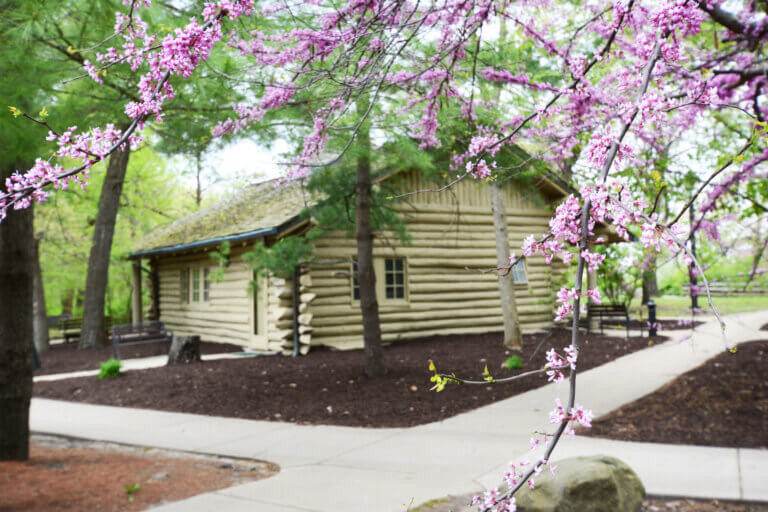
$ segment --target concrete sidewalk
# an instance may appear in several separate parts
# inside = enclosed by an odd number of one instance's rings
[[[148,369],[166,366],[168,359],[168,354],[138,358],[125,359],[121,360],[121,372]],[[93,370],[86,370],[37,376],[33,378],[33,382],[39,382],[61,380],[72,378],[94,376],[98,375],[100,371],[95,369]],[[272,355],[272,353],[261,353],[253,352],[246,355],[243,353],[229,353],[207,354],[200,355],[203,361],[225,359],[238,359],[250,357],[258,357]]]
[[[545,427],[556,396],[566,397],[568,389],[550,385],[435,423],[407,429],[365,429],[346,427],[299,425],[100,406],[38,399],[32,400],[31,427],[36,432],[266,460],[280,464],[281,472],[272,478],[198,496],[154,509],[163,512],[284,511],[307,510],[324,512],[401,511],[435,497],[473,492],[497,485],[509,460],[537,457],[527,449],[531,431]],[[768,501],[768,450],[697,447],[626,442],[576,437],[563,440],[555,451],[554,462],[568,456],[605,453],[623,459],[638,472],[649,494],[760,501]],[[577,401],[592,409],[596,417],[643,396],[722,351],[724,345],[714,320],[709,320],[695,331],[692,339],[680,343],[674,340],[621,358],[579,375]],[[758,330],[768,319],[768,312],[728,316],[728,335],[731,343],[768,338],[768,333]],[[687,331],[674,334],[681,339]]]

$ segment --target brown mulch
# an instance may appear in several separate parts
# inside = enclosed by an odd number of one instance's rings
[[[546,384],[546,377],[542,374],[500,385],[462,386],[451,385],[440,394],[430,390],[428,361],[433,360],[439,370],[468,378],[479,378],[486,364],[494,376],[503,377],[510,373],[500,365],[511,353],[503,347],[500,332],[478,335],[437,336],[393,344],[385,349],[385,357],[389,372],[385,377],[369,378],[363,375],[363,351],[312,350],[308,355],[295,358],[279,356],[221,360],[128,372],[117,378],[100,381],[92,377],[34,383],[34,396],[99,404],[166,410],[219,416],[307,423],[375,427],[405,427],[437,421],[520,393]],[[590,335],[583,340],[578,366],[583,371],[666,339],[630,338]],[[524,336],[523,371],[544,367],[546,350],[570,345],[570,330],[554,329],[547,333]]]
[[[200,494],[268,477],[277,473],[278,467],[272,463],[198,456],[177,452],[71,440],[59,438],[35,436],[32,441],[30,459],[24,462],[0,462],[0,512],[47,512],[76,511],[133,512]],[[125,486],[137,486],[129,493]]]
[[[34,376],[78,371],[99,369],[101,363],[113,357],[112,347],[108,345],[103,347],[88,349],[77,349],[77,343],[52,344],[49,351],[40,355],[41,369],[35,371]],[[169,348],[170,342],[162,342],[140,345],[128,345],[120,347],[120,354],[122,359],[146,357],[160,355],[167,355]],[[239,352],[243,350],[240,346],[229,344],[201,342],[201,354],[210,354],[228,352]]]
[[[768,341],[762,340],[739,344],[735,353],[725,352],[711,359],[701,366],[680,376],[657,391],[592,422],[592,428],[584,431],[585,435],[622,440],[697,445],[754,448],[768,448],[768,384],[766,380],[768,357]]]
[[[714,500],[675,498],[647,497],[643,502],[641,512],[768,512],[768,503],[754,503]],[[409,509],[409,512],[474,512],[478,509],[467,506],[472,498],[472,494],[457,496],[449,496],[429,501],[414,508]]]

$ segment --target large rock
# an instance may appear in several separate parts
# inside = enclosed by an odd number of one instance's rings
[[[634,471],[622,461],[610,456],[599,455],[590,457],[579,457],[564,459],[556,463],[556,477],[547,469],[535,481],[535,490],[530,490],[527,485],[520,489],[516,495],[519,512],[639,512],[645,492],[644,486]]]

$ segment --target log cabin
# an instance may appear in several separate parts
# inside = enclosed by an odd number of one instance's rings
[[[161,228],[142,240],[129,257],[134,263],[134,297],[141,297],[142,272],[149,274],[149,318],[161,320],[178,335],[199,335],[205,341],[239,344],[247,349],[306,353],[313,347],[324,346],[336,349],[362,348],[362,326],[355,275],[356,240],[343,231],[332,231],[313,241],[313,257],[290,277],[266,276],[257,278],[244,257],[259,240],[268,246],[281,238],[302,235],[313,223],[312,217],[301,213],[312,201],[298,184],[279,186],[269,181],[251,185],[236,195],[188,215]],[[394,205],[410,236],[410,243],[403,243],[390,231],[377,232],[373,252],[383,341],[390,342],[433,335],[497,332],[503,325],[496,273],[480,271],[496,267],[490,188],[484,181],[464,179],[441,193],[418,193]],[[504,188],[511,251],[518,251],[525,236],[545,234],[554,207],[567,193],[564,187],[544,177],[525,184],[508,182]],[[564,268],[560,265],[547,266],[542,257],[529,257],[518,263],[512,271],[518,311],[523,333],[546,328],[553,324],[554,288]],[[402,191],[421,191],[440,187],[415,170],[384,173],[375,181]],[[226,266],[220,266],[210,255],[226,241],[230,249]],[[133,322],[142,321],[142,303],[134,301]]]

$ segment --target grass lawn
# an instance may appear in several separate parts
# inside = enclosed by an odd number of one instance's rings
[[[715,305],[721,313],[726,314],[742,312],[750,312],[762,310],[768,310],[768,295],[755,295],[751,296],[717,296],[712,298]],[[653,299],[657,305],[657,316],[662,317],[676,317],[689,316],[690,298],[686,296],[678,296],[668,295]],[[709,309],[707,302],[706,296],[699,296],[699,306],[707,312]],[[633,301],[632,310],[632,315],[638,316],[639,312],[639,301]],[[642,317],[647,319],[647,308],[642,307]]]

